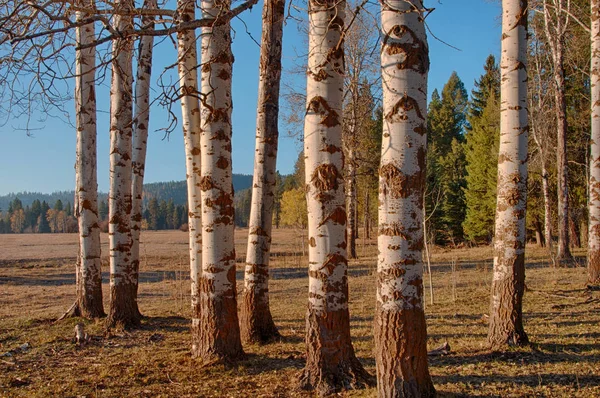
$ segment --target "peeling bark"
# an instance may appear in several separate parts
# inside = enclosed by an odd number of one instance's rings
[[[591,95],[591,142],[590,165],[589,196],[589,222],[588,245],[588,282],[592,284],[600,284],[600,0],[592,0],[591,3],[591,69],[590,73]]]
[[[231,161],[231,113],[232,109],[231,88],[231,81],[233,58],[231,51],[231,35],[229,22],[212,27],[202,28],[201,104],[201,153],[202,159],[200,184],[202,204],[202,274],[199,280],[199,319],[194,319],[192,329],[198,333],[193,335],[192,355],[201,359],[204,364],[210,364],[218,362],[232,362],[244,356],[241,342],[237,311],[235,268],[233,191]],[[220,14],[231,7],[229,0],[204,0],[202,4],[203,17],[217,19]]]
[[[346,1],[327,0],[323,1],[309,0],[309,55],[307,77],[307,110],[305,118],[304,139],[305,168],[309,234],[309,291],[306,321],[306,364],[300,380],[301,387],[325,395],[343,389],[363,387],[372,383],[372,379],[355,356],[350,337],[346,245],[345,233],[346,217],[342,172],[343,164],[341,117],[344,67],[343,36]]]
[[[379,215],[376,313],[374,321],[378,397],[434,397],[435,391],[428,368],[426,341],[427,337],[423,301],[423,265],[422,254],[424,242],[422,205],[425,184],[426,136],[426,109],[427,75],[429,68],[429,59],[423,15],[423,3],[419,0],[410,2],[397,0],[381,2],[382,33],[383,37],[381,55],[383,90],[383,110],[384,116],[381,162],[379,172]]]
[[[193,341],[200,333],[198,329],[200,320],[199,281],[202,269],[202,214],[200,182],[201,178],[201,153],[200,144],[201,126],[197,68],[196,31],[186,31],[178,33],[178,66],[182,114],[182,126],[184,138],[186,162],[186,174],[187,190],[189,247],[192,319],[192,331]],[[195,19],[195,0],[179,0],[177,5],[182,22]]]
[[[152,65],[153,44],[154,40],[152,36],[142,36],[139,41],[137,73],[135,91],[135,107],[132,149],[132,205],[131,222],[132,236],[131,259],[135,274],[136,290],[136,296],[139,277],[140,253],[140,236],[142,221],[142,206],[144,173],[146,161],[147,141],[149,128],[150,104],[150,84]],[[153,9],[157,7],[156,0],[145,0],[144,9]],[[154,17],[143,17],[141,25],[153,27]]]
[[[263,343],[281,336],[273,321],[269,306],[269,263],[276,178],[276,167],[278,136],[279,93],[280,84],[283,25],[285,6],[285,0],[265,0],[262,17],[263,27],[261,42],[257,119],[256,150],[254,162],[254,171],[245,274],[240,323],[242,338],[245,342]]]
[[[76,271],[76,288],[77,298],[71,314],[88,318],[96,318],[104,316],[102,291],[100,230],[98,222],[97,181],[97,145],[95,83],[95,47],[76,51],[76,78],[75,97],[77,140],[76,153],[76,170],[75,213],[78,219],[79,229],[79,250]],[[94,23],[76,28],[76,40],[79,45],[91,44],[95,39]],[[77,12],[76,17],[80,21],[88,16],[82,12]],[[79,2],[84,5],[83,1]]]
[[[132,208],[132,172],[131,168],[132,150],[132,85],[132,55],[133,39],[118,39],[113,42],[112,53],[113,57],[112,65],[110,127],[110,165],[109,224],[110,276],[110,308],[106,323],[107,327],[121,326],[127,328],[139,326],[141,317],[137,303],[137,273],[132,262],[131,252],[132,238],[130,217]],[[130,29],[133,24],[132,18],[128,16],[114,15],[114,29],[119,30]],[[115,7],[124,11],[134,8],[132,0],[120,0],[115,3]]]
[[[524,261],[526,237],[525,213],[526,215],[528,126],[527,103],[527,0],[503,0],[503,27],[501,65],[501,124],[498,171],[496,219],[494,247],[494,272],[491,293],[490,321],[488,335],[488,344],[492,350],[502,350],[508,345],[523,345],[528,343],[528,338],[524,330],[522,320],[522,301],[525,279],[525,266]]]

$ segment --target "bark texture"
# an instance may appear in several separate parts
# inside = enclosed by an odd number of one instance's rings
[[[305,175],[308,212],[309,252],[309,284],[308,307],[306,319],[306,364],[300,380],[301,387],[325,395],[342,389],[357,388],[372,384],[372,379],[355,356],[350,337],[346,245],[345,233],[346,217],[343,177],[342,121],[342,107],[344,64],[343,40],[345,1],[327,0],[323,1],[311,0],[309,4],[309,52],[307,78],[307,106],[304,130]]]
[[[250,213],[248,243],[240,322],[242,339],[247,342],[263,343],[281,336],[273,321],[269,306],[269,263],[276,175],[276,167],[278,136],[279,92],[280,84],[283,24],[285,8],[285,0],[265,0],[262,17],[263,24],[260,60],[256,144],[251,208]]]
[[[142,36],[139,41],[137,73],[135,91],[135,100],[132,151],[132,206],[131,221],[132,237],[131,258],[132,266],[136,275],[135,280],[137,293],[140,259],[140,236],[142,221],[143,182],[146,158],[148,133],[149,129],[150,103],[150,84],[152,65],[153,44],[154,40],[152,36]],[[154,17],[144,17],[141,24],[145,27],[152,27],[154,23]],[[156,0],[145,0],[144,9],[156,9]]]
[[[235,361],[244,355],[241,343],[237,312],[235,269],[234,228],[234,214],[231,157],[231,114],[232,108],[231,87],[232,65],[234,60],[231,51],[231,35],[229,22],[202,29],[201,104],[201,153],[202,159],[200,184],[202,204],[202,273],[199,282],[200,313],[198,331],[198,335],[194,337],[192,350],[195,357],[201,358],[204,364]],[[230,9],[229,0],[202,1],[203,17],[217,19],[220,14]]]
[[[497,196],[494,254],[494,271],[491,296],[490,321],[488,335],[488,344],[492,350],[501,350],[508,345],[523,345],[529,342],[522,323],[522,301],[524,290],[525,274],[524,257],[525,253],[527,173],[528,122],[527,107],[527,0],[503,0],[501,72],[501,124],[498,169]]]
[[[378,397],[431,397],[436,394],[428,369],[426,341],[427,337],[423,301],[423,266],[422,253],[424,244],[422,204],[425,184],[426,158],[426,110],[427,76],[429,68],[428,47],[424,23],[422,1],[381,1],[382,35],[381,59],[383,90],[383,127],[382,154],[379,172],[379,224],[378,239],[377,296],[374,324],[376,347],[377,383]]]
[[[182,113],[182,124],[185,148],[188,213],[189,253],[190,263],[191,300],[192,314],[192,327],[193,345],[198,344],[194,341],[200,334],[198,328],[200,323],[199,281],[202,268],[202,213],[200,184],[201,178],[201,154],[200,143],[201,127],[198,84],[196,38],[195,31],[178,32],[178,66]],[[195,19],[195,0],[178,0],[178,6],[179,14],[183,22]]]
[[[79,251],[76,270],[76,286],[77,298],[71,314],[88,318],[95,318],[104,316],[102,291],[100,230],[98,222],[97,181],[97,144],[95,82],[95,47],[76,51],[76,72],[75,95],[77,141],[76,152],[76,171],[75,212],[78,219],[79,229]],[[78,44],[83,45],[91,43],[95,40],[95,31],[93,23],[76,28],[76,39]],[[76,19],[81,20],[88,16],[82,12],[77,12]]]
[[[110,274],[110,308],[106,323],[107,327],[121,326],[127,328],[139,325],[141,316],[137,304],[137,272],[132,262],[131,252],[132,238],[130,218],[132,207],[132,171],[131,167],[132,151],[132,86],[132,55],[133,39],[118,39],[113,42],[112,53],[113,57],[112,66],[110,121],[110,165],[109,224]],[[114,29],[119,30],[130,29],[133,25],[131,16],[114,15]],[[125,12],[133,8],[133,2],[120,0],[115,3],[115,7]]]
[[[590,163],[589,200],[589,222],[588,245],[588,282],[594,284],[600,284],[600,0],[591,0],[591,55],[591,71],[590,75],[591,93],[591,144]]]

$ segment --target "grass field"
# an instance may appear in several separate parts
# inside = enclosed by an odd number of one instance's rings
[[[0,354],[13,350],[13,355],[0,357],[0,396],[105,397],[290,397],[311,395],[297,389],[296,379],[304,361],[304,316],[308,286],[307,267],[300,231],[277,230],[273,239],[271,298],[273,317],[283,336],[281,341],[269,345],[245,347],[247,358],[234,368],[201,368],[190,356],[187,234],[179,231],[144,232],[142,236],[139,305],[145,318],[141,329],[129,332],[119,331],[104,333],[101,322],[84,322],[91,341],[81,348],[73,342],[73,327],[81,319],[69,319],[53,323],[74,301],[74,265],[77,243],[76,234],[44,235],[0,235]],[[432,253],[432,276],[436,303],[430,305],[428,277],[425,290],[429,349],[435,348],[447,340],[453,353],[443,357],[430,357],[430,368],[436,388],[442,397],[600,397],[600,292],[585,289],[586,274],[584,267],[550,268],[545,250],[532,247],[527,250],[527,289],[524,300],[525,326],[533,345],[529,348],[491,355],[485,347],[492,262],[490,247],[450,250],[435,248]],[[357,354],[368,370],[374,373],[372,318],[374,313],[376,252],[375,241],[358,241],[359,260],[350,262],[350,305],[353,340]],[[241,287],[247,230],[236,230],[239,293]],[[107,237],[103,235],[105,307],[108,299]],[[341,393],[350,397],[375,397],[376,391],[372,389]],[[582,266],[585,252],[575,251]],[[26,342],[29,347],[24,350],[17,349]]]

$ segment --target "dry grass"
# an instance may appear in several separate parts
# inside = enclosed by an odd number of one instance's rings
[[[296,389],[295,379],[303,365],[304,348],[303,336],[307,289],[306,259],[302,253],[301,233],[280,229],[275,236],[271,291],[273,316],[285,339],[270,345],[245,347],[249,357],[235,368],[202,368],[191,359],[188,315],[187,234],[180,232],[147,232],[143,234],[141,279],[139,301],[145,317],[141,330],[104,334],[101,322],[86,322],[86,330],[92,338],[89,344],[79,348],[72,340],[74,326],[80,319],[70,319],[52,324],[74,301],[74,255],[77,247],[75,235],[3,235],[0,241],[0,354],[29,342],[31,349],[0,359],[0,396],[172,397],[177,396],[234,397],[276,397],[309,396]],[[491,271],[491,248],[448,250],[434,249],[432,258],[436,302],[431,306],[426,286],[429,348],[448,340],[453,351],[450,356],[430,358],[431,372],[440,396],[507,397],[511,396],[586,397],[600,396],[600,293],[584,290],[585,272],[583,268],[548,269],[546,251],[528,247],[527,292],[525,298],[525,326],[533,344],[531,348],[515,350],[502,355],[491,355],[484,347],[487,328],[482,316],[488,311]],[[374,309],[376,248],[372,241],[357,246],[361,259],[350,263],[350,286],[353,341],[358,355],[369,370],[374,373],[372,318]],[[246,231],[238,229],[236,239],[239,265],[238,280],[242,278]],[[375,389],[341,394],[354,397],[374,397]]]

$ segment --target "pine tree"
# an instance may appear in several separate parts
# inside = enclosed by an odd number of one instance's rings
[[[434,240],[442,242],[462,240],[462,223],[464,219],[464,212],[457,210],[464,206],[464,198],[461,192],[454,192],[453,189],[465,186],[465,173],[464,162],[458,160],[463,152],[462,145],[464,138],[468,101],[466,89],[455,71],[445,85],[440,96],[437,90],[433,92],[428,111],[428,143],[427,166],[427,183],[425,196],[426,206],[426,215],[429,220],[428,230],[434,234]],[[445,215],[444,210],[452,211],[452,215]],[[452,167],[461,167],[456,170]],[[447,156],[451,157],[444,161]]]
[[[497,160],[500,124],[499,103],[497,99],[491,98],[479,119],[473,120],[471,131],[467,134],[466,153],[467,186],[465,190],[466,210],[466,216],[463,225],[465,233],[470,241],[490,243],[493,236],[496,198]]]

